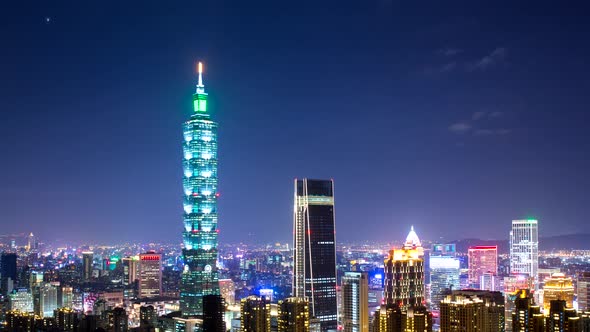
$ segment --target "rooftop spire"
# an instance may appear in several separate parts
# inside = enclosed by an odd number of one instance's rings
[[[198,69],[198,82],[196,92],[199,93],[205,93],[204,86],[202,78],[203,69],[203,65],[202,62],[198,62],[197,71]]]

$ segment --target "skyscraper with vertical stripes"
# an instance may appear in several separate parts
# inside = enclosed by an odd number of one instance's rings
[[[217,246],[218,230],[217,199],[219,195],[217,191],[217,123],[211,119],[211,115],[207,108],[207,94],[204,88],[202,77],[202,63],[198,64],[199,75],[196,91],[193,95],[193,110],[190,117],[183,125],[183,185],[184,191],[183,200],[184,212],[183,235],[183,251],[184,269],[182,275],[180,298],[180,307],[183,317],[203,317],[203,296],[210,295],[219,295],[218,273],[216,265],[218,252]]]

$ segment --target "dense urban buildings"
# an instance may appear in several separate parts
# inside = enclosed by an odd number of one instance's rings
[[[493,291],[496,289],[486,289],[484,286],[486,279],[481,279],[485,277],[489,279],[497,275],[498,271],[497,258],[497,246],[473,246],[468,249],[468,278],[470,287],[480,289]]]
[[[204,88],[202,77],[202,64],[198,63],[199,76],[195,94],[193,94],[193,111],[189,119],[183,124],[183,150],[184,158],[183,162],[184,212],[183,240],[184,246],[183,253],[184,265],[180,295],[180,309],[184,317],[190,317],[203,316],[203,295],[219,295],[217,260],[218,252],[217,246],[218,226],[217,200],[219,195],[217,188],[218,183],[217,176],[217,123],[211,119],[211,115],[207,108],[207,94]]]
[[[278,332],[310,332],[309,301],[299,298],[291,297],[278,302],[278,315],[277,319],[278,323]]]
[[[293,291],[293,296],[303,299],[307,298],[310,303],[310,315],[320,320],[322,331],[333,330],[337,329],[336,269],[336,253],[334,207],[334,185],[332,180],[296,179],[294,191],[294,213],[293,232],[294,236]]]
[[[510,273],[515,274],[526,274],[534,278],[535,286],[536,290],[538,287],[538,257],[539,244],[538,235],[538,221],[533,219],[529,219],[525,220],[512,220],[512,228],[510,232]]]
[[[240,314],[241,316],[241,332],[270,332],[271,324],[271,314],[270,301],[263,297],[250,296],[241,300]]]
[[[346,272],[342,278],[341,294],[342,294],[342,319],[343,330],[346,332],[369,332],[368,285],[368,274],[365,272]]]
[[[471,290],[455,290],[444,296],[440,304],[440,332],[472,331],[501,332],[505,331],[505,315],[504,298],[501,292],[495,292]]]
[[[444,295],[447,290],[456,290],[460,288],[460,260],[452,256],[431,256],[429,260],[430,276],[430,308],[434,310],[438,309],[439,304],[445,295]]]

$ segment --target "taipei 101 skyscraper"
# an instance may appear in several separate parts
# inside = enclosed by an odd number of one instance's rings
[[[183,239],[184,246],[183,251],[184,266],[180,291],[180,309],[184,318],[200,317],[203,315],[203,296],[210,295],[219,295],[218,271],[216,266],[218,251],[217,246],[218,240],[217,187],[217,123],[212,120],[207,108],[207,98],[202,79],[203,66],[199,61],[198,68],[198,82],[193,98],[193,111],[190,117],[183,125],[183,158],[184,216]]]

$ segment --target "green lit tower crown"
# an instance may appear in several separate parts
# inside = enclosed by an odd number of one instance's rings
[[[180,299],[180,307],[183,317],[198,317],[203,315],[203,296],[211,294],[219,295],[218,273],[216,265],[218,252],[217,246],[218,228],[217,199],[219,195],[217,191],[217,123],[212,120],[207,108],[207,97],[202,80],[202,63],[198,64],[199,75],[196,92],[193,96],[193,111],[190,117],[183,125],[183,160],[184,214],[183,241],[184,245],[183,256],[185,265],[182,276]]]

